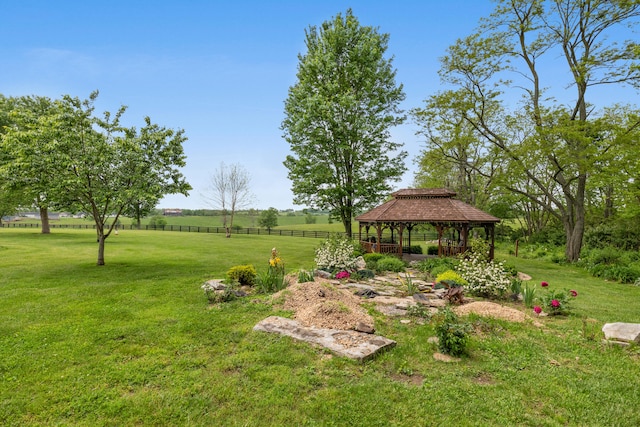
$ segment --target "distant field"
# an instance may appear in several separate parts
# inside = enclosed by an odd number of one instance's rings
[[[314,230],[342,231],[342,225],[339,223],[328,224],[328,215],[316,215],[316,224],[305,224],[305,216],[299,215],[294,216],[288,215],[280,215],[278,218],[278,228],[289,228],[293,225],[300,226],[307,226]],[[163,216],[168,225],[179,225],[209,227],[223,227],[223,222],[222,215],[216,216]],[[234,225],[245,228],[254,227],[258,228],[258,216],[251,216],[243,214],[234,216]],[[92,219],[71,218],[62,218],[58,220],[50,220],[51,224],[82,224],[93,225]],[[23,218],[18,222],[25,223],[40,223],[39,219]],[[131,218],[121,217],[119,222],[124,225],[130,225],[133,221]],[[143,226],[149,224],[151,217],[143,218],[141,222]]]

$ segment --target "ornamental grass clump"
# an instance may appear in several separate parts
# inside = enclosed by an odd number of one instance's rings
[[[493,299],[499,299],[504,297],[511,287],[512,279],[511,275],[504,269],[503,262],[495,262],[487,259],[482,254],[478,253],[472,252],[458,264],[456,271],[469,283],[464,287],[473,295]]]
[[[333,234],[318,247],[315,252],[315,262],[319,269],[325,270],[330,272],[337,271],[354,271],[356,267],[355,247],[350,239],[343,235]]]

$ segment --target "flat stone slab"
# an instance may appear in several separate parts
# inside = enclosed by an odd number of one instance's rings
[[[353,331],[307,327],[301,325],[295,320],[271,315],[254,326],[253,330],[279,334],[291,337],[298,340],[327,348],[338,356],[364,361],[373,357],[380,352],[395,346],[396,342],[385,337]]]
[[[634,342],[640,344],[640,324],[616,322],[618,323],[608,323],[603,326],[602,330],[607,340],[629,342]]]

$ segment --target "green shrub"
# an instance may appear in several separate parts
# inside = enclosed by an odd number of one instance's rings
[[[411,246],[403,248],[403,253],[416,254],[422,254],[423,252],[422,246],[420,245],[411,245]]]
[[[371,261],[376,262],[386,257],[386,255],[379,253],[367,253],[363,255],[363,259],[367,262]]]
[[[439,251],[439,250],[438,246],[428,246],[427,249],[427,255],[438,255]]]
[[[238,282],[242,286],[252,286],[255,284],[257,273],[255,269],[252,265],[239,265],[230,268],[227,273],[229,280],[233,282]]]
[[[404,262],[400,259],[395,257],[387,257],[380,259],[377,263],[377,271],[383,271],[400,272],[404,271],[406,267]]]
[[[339,271],[344,270],[351,271],[355,269],[356,261],[354,241],[341,234],[332,234],[329,238],[322,242],[319,247],[315,249],[315,262],[318,268],[328,271]]]
[[[369,269],[363,269],[355,272],[351,277],[355,280],[360,280],[373,279],[375,276],[375,272]]]
[[[438,274],[435,280],[436,284],[443,282],[445,282],[450,286],[466,286],[468,283],[461,275],[456,272],[452,270],[447,270],[442,273]]]
[[[454,356],[459,356],[466,353],[470,329],[468,324],[460,321],[458,317],[448,306],[439,311],[435,318],[436,320],[435,331],[438,338],[438,348],[440,352]]]
[[[311,272],[304,270],[300,270],[298,273],[298,283],[314,282],[315,278],[313,272]]]
[[[421,261],[417,264],[417,268],[422,272],[429,273],[433,276],[435,276],[441,272],[445,271],[448,269],[453,269],[458,262],[452,258],[427,258]],[[434,269],[443,266],[446,268],[444,269],[440,269],[439,273],[434,273]]]
[[[158,215],[154,215],[156,216],[151,217],[148,223],[149,227],[156,228],[164,228],[164,227],[167,223],[167,221],[165,217]]]
[[[266,272],[260,273],[257,277],[257,286],[258,292],[266,294],[273,293],[277,292],[287,287],[289,283],[284,275],[279,269],[269,268]]]
[[[460,274],[469,283],[466,287],[471,294],[482,297],[491,298],[502,298],[510,288],[512,276],[504,270],[502,262],[487,261],[481,254],[475,253],[471,253],[469,256],[460,262],[456,269]]]

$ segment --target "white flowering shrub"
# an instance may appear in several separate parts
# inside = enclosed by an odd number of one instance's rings
[[[468,257],[462,260],[456,268],[456,271],[469,283],[464,287],[470,294],[488,298],[500,298],[504,296],[510,288],[512,279],[509,273],[504,270],[504,262],[495,262],[486,260],[482,254],[478,253],[471,253]]]
[[[315,262],[318,268],[329,271],[354,271],[356,268],[356,258],[354,254],[355,247],[351,240],[345,236],[336,234],[323,242],[315,251]]]

